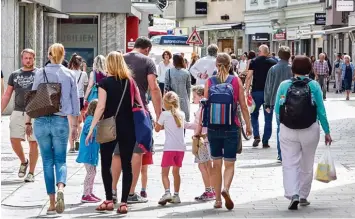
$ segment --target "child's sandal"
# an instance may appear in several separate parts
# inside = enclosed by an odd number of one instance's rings
[[[222,201],[215,201],[214,208],[219,209],[217,208],[222,208]]]
[[[111,201],[105,201],[99,205],[96,209],[96,211],[101,211],[99,212],[106,211],[113,211],[114,209],[114,203]]]
[[[128,207],[126,203],[121,203],[117,210],[117,213],[120,214],[127,214],[128,212]]]

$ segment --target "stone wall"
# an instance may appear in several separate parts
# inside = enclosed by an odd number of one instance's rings
[[[100,23],[101,35],[100,50],[98,54],[101,54],[105,56],[110,52],[120,50],[124,52],[126,48],[125,44],[126,40],[126,14],[108,13],[102,13],[100,16]]]
[[[19,6],[18,1],[14,0],[2,0],[1,3],[1,70],[3,71],[5,88],[6,90],[9,75],[16,69],[19,67],[19,43],[18,39],[19,31]],[[12,112],[13,106],[13,98],[9,103],[4,114],[8,114]]]

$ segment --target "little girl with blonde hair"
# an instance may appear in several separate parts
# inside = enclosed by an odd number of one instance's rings
[[[186,148],[184,140],[184,128],[185,114],[180,110],[179,103],[179,99],[178,95],[174,92],[170,91],[165,94],[163,98],[164,105],[165,111],[162,112],[155,127],[155,131],[158,132],[163,129],[165,130],[165,140],[163,156],[161,165],[162,169],[162,179],[165,193],[162,197],[159,202],[160,205],[166,205],[167,202],[172,203],[181,203],[179,193],[181,180],[180,175],[180,170],[184,156]],[[169,175],[170,167],[173,167],[174,187],[174,195],[171,197]]]

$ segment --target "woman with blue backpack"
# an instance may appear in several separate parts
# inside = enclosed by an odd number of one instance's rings
[[[203,125],[209,129],[207,133],[210,146],[211,157],[213,161],[211,173],[212,183],[215,189],[216,197],[214,208],[222,208],[222,202],[221,197],[225,198],[225,207],[229,210],[234,209],[234,204],[230,196],[229,191],[233,178],[237,151],[240,138],[239,132],[240,122],[237,115],[237,105],[240,105],[244,120],[246,121],[246,131],[247,135],[252,135],[250,117],[245,98],[243,86],[241,80],[236,76],[229,74],[231,63],[231,57],[226,53],[219,53],[216,59],[217,74],[208,79],[205,85],[205,99],[201,102],[204,106],[202,115],[202,119],[196,136],[200,135]],[[223,159],[225,169],[223,174],[224,182],[224,188],[222,192],[222,171]]]

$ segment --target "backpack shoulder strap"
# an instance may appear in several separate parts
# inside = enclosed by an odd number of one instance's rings
[[[225,83],[233,84],[232,83],[232,82],[234,78],[234,76],[230,75],[229,75],[226,80]]]
[[[210,79],[211,83],[211,85],[217,85],[218,83],[217,77],[216,76],[212,76]]]

